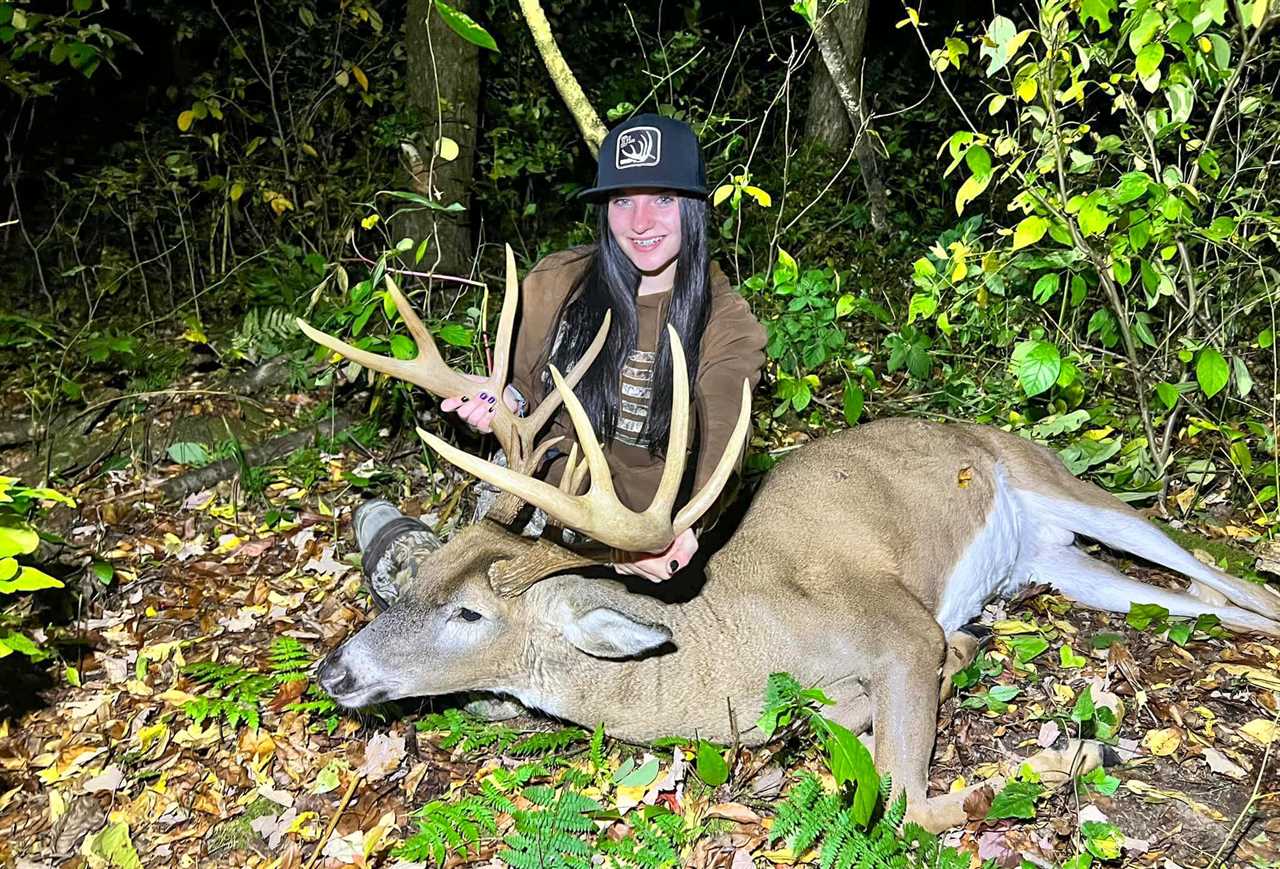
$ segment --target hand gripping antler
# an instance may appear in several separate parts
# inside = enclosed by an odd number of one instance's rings
[[[469,455],[420,428],[418,432],[429,445],[456,466],[540,508],[566,526],[586,534],[607,545],[630,552],[654,552],[664,550],[680,533],[692,526],[717,498],[733,470],[750,423],[750,392],[748,380],[744,379],[740,412],[734,430],[717,465],[702,489],[672,518],[674,504],[683,476],[688,444],[689,386],[684,352],[674,328],[668,324],[673,366],[673,402],[665,468],[651,505],[641,513],[626,508],[616,496],[607,462],[585,411],[558,370],[552,365],[551,374],[574,425],[591,478],[587,493],[574,495],[583,469],[576,465],[576,451],[571,453],[559,487]]]
[[[506,291],[500,316],[492,370],[486,381],[473,381],[448,367],[441,356],[427,328],[391,278],[385,276],[385,285],[418,348],[418,355],[412,360],[400,360],[364,351],[312,327],[300,318],[296,320],[301,330],[314,341],[368,368],[417,385],[440,398],[474,395],[485,389],[497,397],[492,431],[507,455],[509,466],[516,472],[532,474],[547,451],[560,438],[553,438],[535,446],[537,435],[560,405],[563,387],[545,398],[529,417],[519,417],[507,407],[502,397],[507,381],[510,348],[519,292],[513,252],[508,244],[506,248]],[[606,312],[604,320],[592,344],[571,371],[567,383],[576,384],[602,349],[610,324],[610,313]]]

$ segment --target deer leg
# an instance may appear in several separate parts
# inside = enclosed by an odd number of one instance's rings
[[[1273,636],[1280,636],[1280,623],[1264,616],[1237,606],[1207,603],[1187,593],[1167,590],[1134,580],[1109,565],[1090,556],[1072,546],[1061,546],[1038,553],[1030,568],[1036,578],[1049,584],[1074,602],[1086,607],[1107,611],[1123,613],[1128,611],[1132,603],[1153,603],[1165,607],[1172,615],[1193,617],[1205,613],[1216,615],[1228,627],[1243,631],[1253,631]]]
[[[876,639],[868,661],[871,673],[867,682],[873,705],[874,756],[877,768],[892,775],[894,793],[907,792],[907,818],[933,831],[964,822],[962,802],[954,807],[932,805],[927,795],[929,765],[934,746],[938,709],[939,673],[947,653],[946,642],[936,619],[921,603],[897,583],[887,583],[874,598],[879,605],[866,614],[865,626]]]

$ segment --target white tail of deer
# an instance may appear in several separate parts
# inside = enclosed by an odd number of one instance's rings
[[[1280,636],[1280,596],[1197,561],[1124,503],[1069,474],[1054,453],[1012,434],[980,426],[888,419],[822,438],[794,453],[773,470],[731,539],[707,562],[701,582],[681,603],[666,604],[621,582],[578,575],[584,561],[544,542],[533,543],[489,521],[462,531],[445,546],[402,565],[402,590],[394,605],[329,656],[320,670],[321,685],[344,705],[358,706],[394,698],[478,690],[509,695],[534,708],[638,742],[674,734],[757,743],[764,737],[754,727],[768,674],[784,670],[837,700],[831,715],[856,732],[873,731],[875,761],[909,797],[909,817],[935,831],[964,821],[964,793],[927,797],[940,687],[957,665],[948,642],[988,599],[1042,581],[1086,607],[1123,612],[1133,603],[1159,603],[1175,615],[1214,614],[1233,629]],[[588,448],[591,488],[584,500],[519,480],[452,453],[459,464],[590,529],[590,533],[668,535],[684,518],[651,520],[602,507],[606,520],[593,519],[593,504],[608,501],[607,472]],[[1138,583],[1075,547],[1076,536],[1088,537],[1187,576],[1194,594]],[[1068,772],[1099,760],[1094,749],[1040,754],[1032,764],[1048,773]],[[576,423],[581,414],[562,380],[556,381]]]

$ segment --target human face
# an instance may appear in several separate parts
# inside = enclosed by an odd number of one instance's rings
[[[608,205],[608,221],[610,230],[615,240],[632,262],[651,283],[656,279],[674,280],[674,271],[682,240],[681,234],[679,199],[673,192],[658,190],[624,190],[610,197]]]

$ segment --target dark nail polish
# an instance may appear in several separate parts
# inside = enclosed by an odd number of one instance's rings
[[[489,396],[487,399],[488,403],[493,404],[497,401],[495,396]]]
[[[679,568],[679,562],[673,559],[670,563],[670,570],[675,573]]]
[[[492,414],[496,411],[496,407],[491,406],[488,410],[487,413]]]
[[[465,402],[469,401],[469,396],[465,395],[461,396],[461,402]]]

